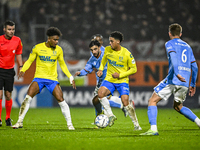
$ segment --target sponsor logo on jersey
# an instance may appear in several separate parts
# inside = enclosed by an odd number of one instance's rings
[[[186,43],[175,43],[175,45],[184,46],[185,46],[189,47],[190,46]]]
[[[45,52],[47,51],[45,50],[39,50]]]
[[[51,57],[49,56],[39,56],[39,57],[41,61],[50,62],[55,62],[57,60],[55,59],[51,59]]]
[[[117,61],[113,61],[109,59],[108,60],[109,64],[113,65],[111,66],[120,67],[124,67],[124,65],[120,65],[115,62]]]
[[[178,70],[184,70],[190,72],[191,72],[191,69],[186,67],[180,66],[178,66]]]
[[[47,51],[45,50],[40,50],[40,52],[38,53],[43,54],[47,54]]]

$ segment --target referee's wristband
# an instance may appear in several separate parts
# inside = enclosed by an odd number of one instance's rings
[[[23,65],[21,66],[19,66],[19,68],[23,67]]]

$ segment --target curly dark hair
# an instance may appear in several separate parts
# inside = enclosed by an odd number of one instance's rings
[[[56,27],[52,27],[48,28],[48,30],[46,31],[46,35],[49,36],[51,36],[58,35],[59,37],[63,35],[62,34],[60,30]]]
[[[124,39],[124,37],[122,33],[118,31],[115,31],[111,33],[110,36],[111,37],[113,37],[115,39],[120,40],[121,43]]]

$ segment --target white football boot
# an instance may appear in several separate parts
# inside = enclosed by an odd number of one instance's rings
[[[69,130],[75,130],[74,126],[72,124],[67,126]]]
[[[22,128],[23,126],[23,122],[17,122],[16,124],[11,127],[14,129]]]
[[[134,126],[134,131],[141,130],[143,129],[139,126]]]

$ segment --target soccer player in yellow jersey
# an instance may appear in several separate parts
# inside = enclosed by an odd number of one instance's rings
[[[99,99],[104,108],[107,112],[109,115],[109,126],[112,126],[117,118],[113,114],[106,96],[111,93],[112,94],[117,89],[120,95],[123,104],[125,109],[126,109],[134,125],[135,130],[141,130],[141,128],[138,122],[134,108],[129,104],[129,75],[131,75],[137,72],[137,69],[135,61],[131,53],[125,48],[120,45],[123,39],[123,34],[118,31],[115,31],[111,33],[109,37],[110,45],[105,48],[104,56],[103,56],[101,64],[97,73],[99,77],[103,75],[103,69],[106,63],[108,62],[107,71],[106,77],[102,84],[98,92]]]
[[[67,67],[63,58],[63,52],[61,47],[57,45],[58,43],[59,37],[62,35],[59,29],[55,27],[51,27],[47,30],[46,34],[48,38],[49,39],[45,42],[41,43],[34,46],[28,60],[26,61],[21,70],[19,74],[19,78],[23,77],[25,73],[26,70],[28,70],[33,61],[36,59],[36,69],[33,81],[32,82],[29,87],[27,94],[20,108],[19,116],[18,120],[16,124],[12,126],[15,129],[22,128],[23,126],[23,120],[29,108],[31,101],[36,94],[40,93],[45,86],[56,99],[61,108],[61,110],[67,122],[68,129],[71,130],[75,130],[72,123],[69,106],[68,105],[65,100],[64,100],[62,91],[59,85],[59,83],[57,77],[57,61],[58,61],[61,68],[70,80],[70,82],[75,90],[77,88],[76,87],[73,76],[72,76]]]

